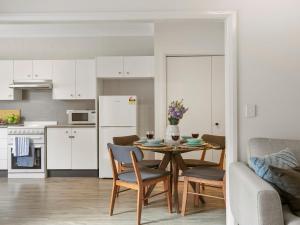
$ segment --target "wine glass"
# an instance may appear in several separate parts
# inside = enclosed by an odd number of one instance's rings
[[[197,132],[192,132],[192,137],[194,138],[198,138],[199,137],[199,133]]]
[[[152,131],[147,131],[146,134],[147,139],[149,139],[149,140],[154,138],[154,132]]]
[[[180,137],[180,135],[178,133],[173,133],[172,132],[171,137],[174,142],[174,145],[176,149],[177,140],[178,141]]]

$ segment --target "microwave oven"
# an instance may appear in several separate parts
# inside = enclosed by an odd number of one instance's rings
[[[96,124],[96,111],[94,110],[67,110],[68,122],[68,124],[76,125],[79,124]]]

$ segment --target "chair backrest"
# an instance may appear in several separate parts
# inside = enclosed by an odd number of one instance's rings
[[[107,145],[109,149],[111,149],[114,159],[115,160],[119,163],[132,163],[130,152],[134,152],[136,157],[137,161],[140,161],[144,158],[140,149],[134,146],[127,146],[115,145],[110,143]]]
[[[124,146],[116,145],[109,143],[107,145],[111,161],[113,173],[113,179],[117,181],[119,174],[116,165],[115,161],[119,162],[118,163],[118,164],[125,163],[132,163],[136,178],[137,178],[137,182],[138,184],[142,183],[142,180],[140,170],[138,166],[137,162],[142,160],[142,153],[140,149],[134,146]]]
[[[213,150],[220,150],[221,152],[221,153],[218,164],[220,168],[222,168],[224,167],[225,151],[226,143],[225,136],[221,136],[205,134],[202,137],[202,138],[205,142],[210,144],[213,145],[219,146],[221,148],[217,148]],[[206,151],[203,151],[201,158],[201,160],[204,160],[205,158]]]
[[[117,145],[126,146],[131,146],[135,143],[134,142],[139,140],[139,137],[136,135],[128,135],[130,136],[125,136],[113,137],[113,144]]]
[[[207,143],[214,145],[220,146],[220,150],[225,149],[225,136],[220,136],[214,135],[204,134],[202,137],[203,140]]]

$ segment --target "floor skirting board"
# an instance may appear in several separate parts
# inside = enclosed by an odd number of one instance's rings
[[[48,170],[48,177],[98,177],[98,170]]]
[[[8,175],[8,171],[6,170],[0,170],[0,177],[7,177]]]

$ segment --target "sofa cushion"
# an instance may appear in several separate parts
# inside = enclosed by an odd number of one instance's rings
[[[251,157],[250,160],[250,167],[254,170],[257,175],[270,182],[272,182],[272,174],[269,170],[269,165],[275,166],[280,168],[289,169],[298,166],[298,163],[296,157],[293,152],[292,152],[287,148],[279,152],[264,156],[265,157]]]
[[[282,150],[282,149],[289,148],[295,155],[299,163],[300,161],[300,140],[277,139],[265,138],[253,138],[249,140],[248,159],[249,161],[251,157],[262,157],[266,155],[278,152]]]
[[[272,183],[281,190],[281,194],[282,196],[285,200],[292,212],[296,215],[300,217],[300,172],[296,170],[290,169],[286,169],[278,168],[270,165],[269,169],[272,176]]]

